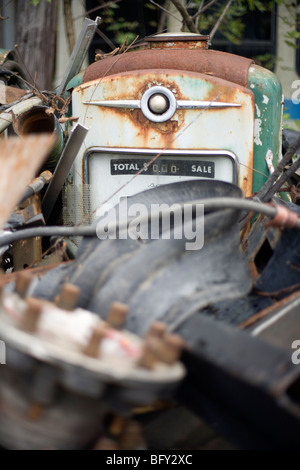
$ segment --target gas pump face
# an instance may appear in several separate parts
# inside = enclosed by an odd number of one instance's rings
[[[67,189],[67,204],[72,212],[72,205],[77,207],[72,223],[77,223],[104,203],[117,204],[121,197],[134,195],[142,191],[173,182],[204,179],[225,181],[240,186],[246,196],[250,196],[259,183],[255,173],[268,176],[269,171],[264,156],[272,154],[274,165],[279,157],[281,113],[281,90],[272,73],[253,65],[251,60],[207,49],[207,38],[188,36],[183,35],[171,40],[169,36],[161,35],[145,49],[102,60],[91,65],[85,73],[83,83],[74,90],[72,96],[73,116],[79,117],[79,122],[90,129],[74,164]],[[274,126],[266,130],[266,118],[269,113],[274,113]],[[263,94],[273,82],[273,96]]]
[[[186,181],[194,179],[215,179],[237,184],[237,162],[234,154],[226,151],[222,153],[215,151],[188,151],[184,152],[177,150],[172,151],[168,150],[130,149],[109,149],[94,147],[85,156],[85,179],[91,188],[90,199],[93,210],[103,202],[109,201],[113,205],[117,204],[121,197],[134,195],[145,190],[155,188],[162,185],[180,181]]]

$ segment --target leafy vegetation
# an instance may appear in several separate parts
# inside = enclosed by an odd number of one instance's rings
[[[186,13],[192,21],[197,31],[202,34],[206,34],[211,32],[217,23],[218,29],[218,33],[234,44],[239,44],[243,36],[245,29],[245,17],[250,12],[254,12],[258,14],[263,14],[271,11],[278,5],[285,5],[288,13],[282,20],[291,27],[286,36],[286,43],[295,48],[295,40],[300,39],[300,6],[289,0],[269,0],[265,1],[255,0],[186,0]],[[101,10],[101,14],[106,30],[114,33],[115,40],[116,44],[122,44],[127,36],[130,41],[138,34],[139,24],[137,21],[130,21],[119,14],[120,4],[123,0],[118,3],[114,3],[107,0],[107,6]],[[173,0],[157,1],[151,0],[144,3],[146,8],[160,11],[166,20],[168,16],[166,13],[170,7],[171,2],[175,4],[181,2],[177,0]],[[42,1],[52,2],[50,0],[29,0],[35,7]],[[183,20],[182,25],[182,30],[189,30],[187,22]],[[151,21],[151,26],[158,28],[159,22]],[[222,17],[225,8],[229,7],[223,18]]]

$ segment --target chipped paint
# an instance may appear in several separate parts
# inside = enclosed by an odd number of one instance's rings
[[[257,117],[260,118],[261,116],[261,112],[259,106],[256,104],[255,103],[256,113]]]
[[[265,158],[270,174],[273,174],[275,170],[273,163],[273,158],[274,156],[272,150],[269,149],[267,153]]]
[[[221,79],[193,72],[168,70],[141,70],[102,78],[99,85],[98,79],[78,87],[73,93],[73,112],[80,117],[80,122],[91,127],[85,143],[75,161],[74,182],[79,190],[84,180],[84,164],[86,152],[90,149],[97,147],[113,149],[133,149],[133,155],[143,155],[143,149],[153,150],[155,154],[163,150],[174,151],[186,159],[188,154],[196,156],[198,151],[206,152],[227,151],[233,154],[238,164],[238,182],[247,197],[252,195],[254,134],[254,102],[253,93],[248,89]],[[159,83],[176,94],[176,100],[199,100],[235,103],[241,106],[235,108],[202,110],[192,109],[178,109],[171,120],[163,123],[150,122],[139,109],[122,109],[83,105],[90,100],[140,100],[147,89]],[[117,190],[132,176],[115,175],[111,178],[109,162],[110,157],[102,151],[103,157],[97,157],[95,151],[88,160],[90,178],[89,182],[93,188],[90,196],[91,210],[97,207]],[[215,162],[216,179],[233,182],[233,163],[229,160],[220,156]],[[148,188],[148,177],[139,176],[124,188],[123,195],[131,195]],[[155,175],[150,184],[165,184],[191,177],[182,175],[171,177]],[[115,158],[124,158],[121,150]],[[233,138],[233,136],[243,136],[243,138]]]
[[[276,168],[279,162],[281,153],[281,141],[282,123],[281,119],[282,109],[282,88],[280,83],[272,72],[257,65],[253,65],[249,68],[248,83],[248,88],[252,89],[255,97],[255,103],[258,104],[261,114],[260,116],[256,115],[257,120],[255,124],[254,168],[257,170],[254,175],[253,182],[253,192],[257,192],[266,181],[269,170],[266,161],[266,155],[270,149],[273,154],[273,164]]]
[[[255,119],[254,128],[254,141],[256,145],[261,146],[263,145],[262,140],[261,142],[262,124],[262,120],[260,119]]]

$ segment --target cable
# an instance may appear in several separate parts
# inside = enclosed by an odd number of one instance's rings
[[[284,206],[278,205],[271,205],[260,203],[251,200],[223,197],[225,198],[217,198],[201,199],[178,204],[176,208],[172,208],[172,213],[182,212],[184,206],[191,205],[195,207],[198,205],[204,205],[206,211],[214,211],[224,209],[232,209],[258,213],[266,216],[272,219],[269,224],[278,227],[296,228],[300,229],[300,219],[296,213],[288,209]],[[59,236],[63,237],[80,236],[92,237],[97,235],[97,225],[89,226],[67,227],[58,226],[40,227],[22,230],[2,236],[0,240],[0,247],[13,243],[18,240],[36,237],[44,237]],[[151,220],[156,220],[171,213],[168,208],[167,210],[152,212],[144,217],[139,217],[138,221],[141,224]],[[131,216],[123,223],[110,224],[110,229],[117,228],[120,230],[126,229],[130,223],[136,218]]]

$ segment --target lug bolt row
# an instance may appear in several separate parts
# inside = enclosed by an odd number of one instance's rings
[[[150,327],[145,337],[142,354],[138,362],[138,366],[149,370],[154,369],[156,365],[160,362],[171,365],[178,361],[185,346],[183,339],[177,335],[167,333],[167,325],[161,322],[154,322]],[[100,321],[98,325],[94,328],[91,336],[87,344],[83,349],[83,354],[89,357],[98,358],[101,343],[107,335],[108,328],[120,330],[124,327],[129,308],[126,304],[119,302],[113,302],[105,323]],[[32,279],[32,275],[26,272],[22,272],[17,275],[15,290],[21,298],[26,299],[27,307],[20,328],[29,333],[34,333],[37,329],[40,316],[42,311],[43,305],[43,301],[33,298],[26,298]],[[64,310],[71,311],[75,309],[80,295],[80,288],[70,283],[65,283],[62,288],[60,295],[56,299],[56,306]]]

